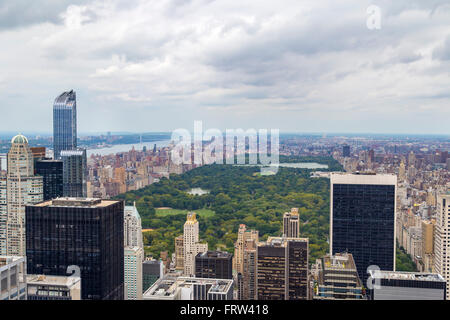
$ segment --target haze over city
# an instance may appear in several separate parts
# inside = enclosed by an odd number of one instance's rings
[[[22,130],[52,132],[52,105],[59,92],[72,89],[77,92],[79,132],[127,131],[131,132],[170,131],[180,127],[190,129],[195,120],[203,120],[205,128],[277,128],[284,132],[340,132],[449,134],[450,96],[448,91],[450,59],[450,8],[448,1],[379,1],[375,3],[381,10],[380,29],[370,30],[366,24],[369,15],[366,11],[372,1],[266,1],[249,1],[241,2],[200,0],[128,1],[31,1],[3,1],[0,5],[0,39],[2,46],[0,53],[0,98],[2,131],[16,132]]]

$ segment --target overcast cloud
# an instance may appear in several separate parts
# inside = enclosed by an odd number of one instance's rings
[[[72,88],[78,93],[78,131],[169,131],[180,127],[192,129],[194,120],[203,120],[205,128],[278,128],[283,131],[316,132],[431,133],[450,134],[450,1],[399,0],[374,2],[361,0],[336,1],[262,0],[125,0],[70,1],[54,0],[1,0],[0,5],[0,131],[31,131],[52,132],[52,101],[61,92]],[[373,4],[382,9],[381,30],[369,30],[366,25],[368,7]]]

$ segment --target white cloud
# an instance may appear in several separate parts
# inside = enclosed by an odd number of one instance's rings
[[[9,11],[9,22],[0,23],[0,40],[4,47],[0,54],[0,103],[3,117],[12,117],[11,107],[29,111],[30,116],[21,123],[35,130],[51,131],[51,102],[60,91],[72,88],[78,91],[80,130],[126,130],[155,131],[190,126],[195,118],[218,127],[276,127],[288,131],[347,131],[352,129],[379,132],[401,132],[416,131],[449,133],[447,125],[438,126],[449,113],[448,72],[450,52],[450,8],[445,1],[379,1],[377,5],[382,9],[381,30],[368,30],[366,25],[368,1],[353,0],[342,3],[330,0],[323,1],[199,0],[184,1],[168,0],[109,0],[79,1],[72,5],[58,5],[48,0],[43,14],[21,22],[13,16],[18,10]],[[389,117],[389,121],[369,121],[365,127],[354,126],[354,122]],[[7,121],[7,129],[16,130],[17,122]],[[426,110],[435,113],[435,117],[420,117]]]

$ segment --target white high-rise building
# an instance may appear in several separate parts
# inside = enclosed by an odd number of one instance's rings
[[[437,200],[437,209],[435,229],[434,252],[435,255],[434,260],[434,272],[440,274],[446,281],[446,286],[447,292],[449,292],[450,286],[450,230],[448,227],[450,220],[449,218],[450,214],[450,194],[446,194],[444,195],[438,195]],[[447,299],[450,299],[447,294]]]
[[[187,220],[184,225],[183,243],[184,247],[184,276],[191,276],[195,275],[195,257],[198,253],[202,253],[208,251],[208,247],[207,243],[199,243],[199,224],[196,218],[196,214],[194,212],[190,212],[187,216]]]
[[[132,206],[125,206],[124,211],[124,247],[138,247],[144,250],[143,245],[142,229],[141,218],[135,204]]]
[[[124,252],[124,278],[125,300],[142,300],[143,288],[142,263],[144,254],[142,248],[138,247],[125,247]]]
[[[26,240],[25,233],[25,205],[32,204],[43,201],[43,177],[34,175],[34,162],[32,153],[29,147],[27,138],[22,135],[17,135],[11,141],[12,145],[8,153],[7,159],[8,163],[8,169],[6,177],[0,178],[0,223],[0,254],[5,254],[11,256],[26,256],[25,244]]]

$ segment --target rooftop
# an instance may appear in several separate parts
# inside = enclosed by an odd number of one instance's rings
[[[81,281],[81,277],[69,276],[60,276],[38,275],[27,275],[27,284],[38,284],[55,285],[71,287]]]
[[[33,205],[37,207],[106,207],[113,204],[119,201],[108,200],[104,200],[96,198],[78,198],[62,197],[64,198],[59,198],[43,202]]]
[[[348,253],[338,253],[332,256],[328,255],[326,255],[323,259],[324,264],[323,265],[324,269],[329,270],[356,270],[356,268],[352,255]]]
[[[372,278],[388,279],[407,280],[426,281],[441,282],[445,281],[443,277],[439,274],[433,273],[417,273],[411,272],[391,271],[370,271]]]
[[[170,276],[166,275],[163,279],[160,279],[144,293],[144,297],[150,298],[152,297],[156,298],[161,297],[175,297],[182,288],[190,288],[194,285],[202,285],[211,286],[207,293],[227,293],[232,287],[233,283],[233,279],[218,279],[200,278],[182,277]]]
[[[206,252],[202,252],[197,254],[197,257],[208,258],[219,258],[228,259],[232,258],[233,255],[231,253],[220,251],[208,251]]]

